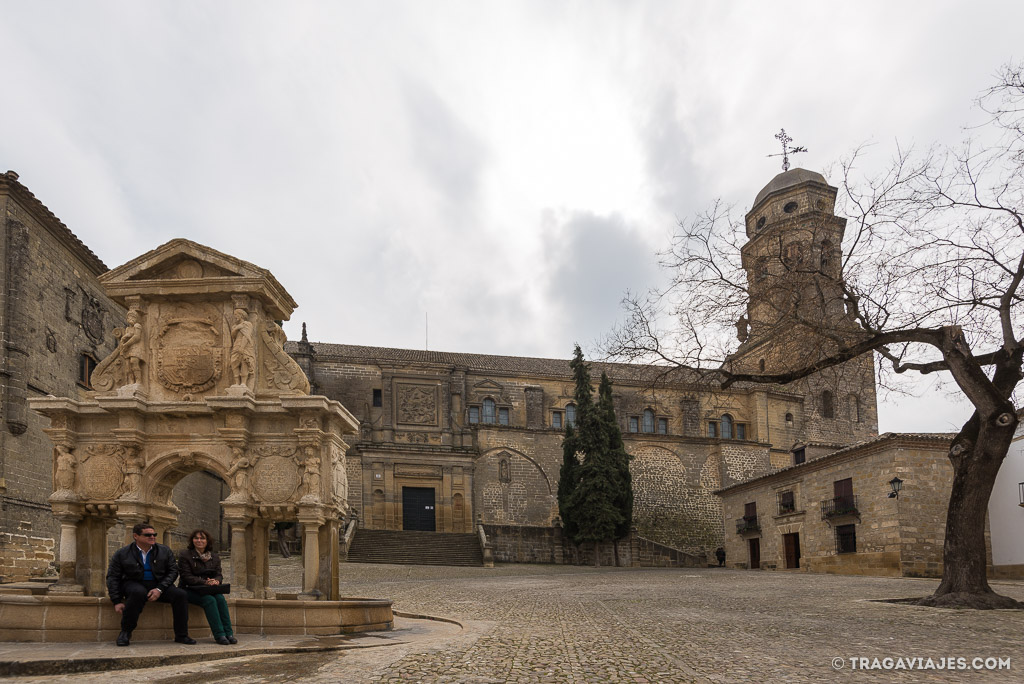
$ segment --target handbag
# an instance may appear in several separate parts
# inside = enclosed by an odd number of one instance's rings
[[[192,585],[187,587],[189,590],[201,595],[230,594],[230,584],[219,584],[217,585]]]

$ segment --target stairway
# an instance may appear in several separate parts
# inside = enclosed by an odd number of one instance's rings
[[[357,529],[348,552],[348,562],[400,564],[468,566],[483,566],[483,558],[477,534],[456,534],[430,532]]]

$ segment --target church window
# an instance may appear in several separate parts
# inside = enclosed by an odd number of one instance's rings
[[[552,411],[552,427],[560,430],[563,426],[563,417],[561,411]]]
[[[764,360],[763,358],[759,360],[759,371],[763,374],[766,368],[766,364],[765,359]]]
[[[796,211],[798,207],[798,203],[794,201],[788,203],[783,207],[783,211],[788,214],[792,213]]]
[[[382,407],[382,389],[372,389],[372,407]]]
[[[657,433],[663,435],[668,434],[668,420],[665,418],[658,418],[657,425]]]
[[[486,424],[491,424],[495,423],[495,403],[493,399],[488,398],[483,400],[482,422]]]
[[[766,217],[763,216],[758,219],[756,226],[757,229],[760,230],[764,228],[766,223]]]
[[[574,426],[576,421],[576,408],[574,404],[569,404],[565,407],[566,421],[567,425]]]
[[[498,409],[498,423],[501,425],[509,425],[509,409],[504,407]]]
[[[468,419],[470,424],[475,424],[480,422],[480,408],[477,406],[469,406]]]
[[[636,416],[629,416],[629,432],[634,433],[639,432],[639,418]]]
[[[91,376],[97,365],[96,359],[89,354],[84,353],[79,356],[79,371],[78,384],[88,389],[92,389],[91,382]]]
[[[723,414],[721,418],[721,435],[722,439],[733,439],[733,432],[732,428],[733,424],[733,420],[731,414]]]
[[[792,413],[788,412],[785,415],[785,422],[788,427],[793,427],[794,423],[794,417]]]
[[[708,424],[707,436],[710,438],[717,438],[717,428],[718,426],[716,421],[709,421]]]
[[[823,418],[830,419],[834,418],[834,398],[832,393],[828,390],[824,390],[821,394],[821,413]]]
[[[860,414],[860,409],[859,398],[855,395],[850,395],[850,408],[851,418],[853,422],[860,422],[861,419]]]
[[[801,447],[793,450],[793,455],[794,465],[801,464],[805,462],[806,458],[805,448]]]
[[[642,423],[642,428],[644,433],[652,433],[655,431],[654,412],[650,409],[646,409],[642,415],[643,420]]]
[[[740,423],[735,424],[736,439],[741,440],[746,440],[746,424]]]

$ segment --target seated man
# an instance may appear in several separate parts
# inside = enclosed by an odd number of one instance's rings
[[[185,591],[174,586],[178,573],[176,558],[170,548],[156,543],[156,533],[153,527],[146,523],[139,523],[132,528],[134,542],[116,551],[111,559],[106,578],[108,593],[117,613],[122,614],[121,631],[115,643],[119,646],[128,646],[139,617],[147,601],[160,601],[172,604],[175,643],[196,644],[195,640],[188,636],[188,603]]]

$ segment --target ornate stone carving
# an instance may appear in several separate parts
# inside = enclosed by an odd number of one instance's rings
[[[133,309],[126,314],[127,323],[120,337],[120,353],[126,362],[125,369],[127,384],[138,384],[143,382],[142,364],[148,360],[148,356],[146,352],[144,330],[140,320],[140,312]]]
[[[52,330],[50,328],[46,328],[45,339],[45,345],[47,349],[50,353],[56,353],[57,349],[57,344],[56,333]]]
[[[230,353],[230,368],[233,385],[244,385],[251,389],[253,388],[256,363],[254,325],[249,319],[248,314],[244,309],[236,308],[233,314],[234,322],[231,328],[232,343]]]
[[[332,488],[332,494],[336,503],[345,502],[348,497],[348,486],[347,475],[345,467],[345,456],[341,449],[336,445],[330,446],[331,460]]]
[[[212,316],[203,316],[201,310],[193,309],[193,315],[178,316],[173,314],[162,320],[156,343],[156,358],[158,378],[163,386],[173,391],[181,393],[201,392],[214,386],[222,373],[223,351],[221,345],[221,336]]]
[[[291,499],[300,483],[299,473],[295,466],[299,465],[295,450],[290,447],[263,447],[258,449],[259,459],[253,469],[252,477],[254,494],[263,502],[270,503],[280,503]]]
[[[104,336],[104,310],[100,301],[83,291],[83,306],[81,316],[81,324],[86,334],[93,342],[98,343],[102,341]]]
[[[249,476],[249,472],[252,462],[246,455],[244,450],[239,447],[231,447],[233,458],[230,468],[226,474],[229,479],[234,476],[232,483],[232,490],[227,500],[230,501],[239,501],[246,500],[250,493]]]
[[[125,448],[126,455],[125,466],[124,491],[120,498],[127,500],[137,500],[141,498],[142,480],[144,461],[139,448],[133,446]]]
[[[79,487],[83,495],[90,499],[99,500],[107,500],[116,498],[122,486],[124,479],[124,448],[119,445],[93,445],[86,448],[78,470]]]
[[[432,386],[398,384],[397,389],[397,418],[400,423],[419,425],[436,425],[437,419],[436,387]]]
[[[320,471],[321,461],[315,447],[306,447],[305,452],[304,469],[302,477],[303,491],[302,501],[306,502],[319,501],[321,494],[321,478]]]
[[[269,320],[260,332],[260,337],[267,351],[263,365],[263,369],[267,385],[272,388],[284,391],[296,391],[307,395],[310,391],[309,382],[299,365],[285,352],[283,346],[287,338],[281,327]]]
[[[63,444],[58,444],[54,450],[55,469],[54,478],[54,491],[53,499],[69,500],[77,498],[74,492],[76,481],[76,471],[78,467],[78,462],[70,446]]]
[[[442,478],[441,466],[433,466],[406,464],[396,464],[394,468],[395,476],[402,477]]]

